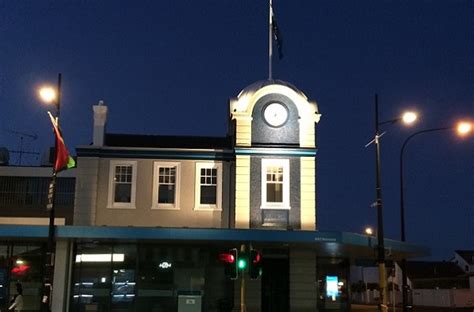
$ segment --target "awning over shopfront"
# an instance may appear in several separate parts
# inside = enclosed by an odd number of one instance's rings
[[[76,241],[82,241],[86,240],[97,241],[153,242],[180,243],[199,243],[227,245],[231,246],[250,242],[265,247],[294,247],[315,249],[321,257],[332,257],[365,258],[370,259],[375,257],[377,242],[376,237],[354,233],[323,231],[294,231],[274,230],[208,229],[131,227],[90,226],[56,226],[56,239],[70,239]],[[7,240],[23,240],[27,239],[46,240],[48,235],[48,226],[12,225],[0,225],[0,238]],[[429,255],[429,250],[424,247],[385,238],[385,246],[387,254],[387,258],[395,260]]]

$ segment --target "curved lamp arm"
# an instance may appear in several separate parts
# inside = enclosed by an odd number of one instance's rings
[[[399,161],[400,165],[399,170],[400,168],[400,203],[401,223],[401,241],[405,243],[405,227],[404,204],[404,197],[403,166],[403,158],[405,149],[409,141],[413,138],[421,134],[426,133],[453,129],[456,127],[447,127],[433,128],[421,130],[414,133],[407,137],[402,145],[400,153],[400,159]]]

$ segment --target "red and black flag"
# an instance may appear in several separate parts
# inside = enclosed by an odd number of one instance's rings
[[[72,168],[76,166],[74,159],[70,155],[64,142],[61,131],[59,128],[58,122],[56,120],[49,111],[48,114],[52,122],[55,135],[56,142],[55,159],[54,167],[53,168],[55,173]]]

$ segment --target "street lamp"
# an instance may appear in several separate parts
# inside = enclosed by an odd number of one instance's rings
[[[379,129],[380,126],[386,124],[392,124],[400,121],[408,125],[412,124],[417,118],[417,114],[414,112],[406,112],[401,117],[382,122],[379,122],[378,99],[378,95],[375,93],[375,136],[373,141],[375,145],[376,173],[376,200],[375,205],[377,209],[377,258],[379,274],[380,300],[379,311],[388,311],[387,302],[387,293],[385,259],[384,237],[383,226],[383,208],[382,199],[380,153],[380,140],[381,135]]]
[[[368,236],[373,235],[373,229],[370,227],[366,227],[364,231],[365,231],[365,234],[370,235]]]
[[[408,143],[413,138],[421,134],[426,133],[448,130],[456,130],[457,134],[461,136],[465,136],[472,131],[472,123],[461,121],[454,126],[446,127],[433,128],[421,130],[414,133],[407,137],[402,145],[400,153],[399,165],[400,183],[400,209],[401,241],[404,242],[406,241],[405,230],[405,222],[404,199],[404,183],[403,158],[405,149]],[[401,262],[402,276],[402,303],[404,312],[411,310],[412,306],[408,304],[408,287],[406,271],[406,260],[404,257]]]
[[[48,202],[47,209],[49,213],[48,239],[46,252],[45,267],[45,273],[43,277],[43,290],[45,294],[42,299],[42,305],[49,304],[51,299],[54,271],[54,253],[55,231],[55,227],[54,223],[55,217],[55,206],[54,208],[55,196],[56,172],[53,168],[52,180],[49,187]],[[61,72],[58,76],[57,88],[46,86],[39,89],[39,95],[42,101],[48,104],[54,104],[56,109],[55,119],[57,124],[59,124],[61,91]],[[57,151],[58,147],[57,140],[55,140],[55,159],[57,156]],[[56,158],[54,163],[56,163]]]
[[[48,103],[48,104],[56,102],[58,95],[56,89],[50,86],[44,86],[40,88],[38,93],[39,93],[40,98],[46,103]]]

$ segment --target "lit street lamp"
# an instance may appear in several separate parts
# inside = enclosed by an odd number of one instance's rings
[[[55,206],[54,208],[55,196],[56,172],[53,168],[53,174],[49,189],[47,210],[49,211],[49,217],[48,238],[45,263],[45,273],[43,277],[43,290],[45,294],[42,299],[42,306],[48,306],[51,301],[52,289],[54,273],[54,253],[55,231],[55,227],[54,223],[55,219]],[[57,88],[46,86],[39,89],[39,95],[42,101],[48,104],[54,104],[56,109],[55,119],[57,125],[59,121],[60,111],[61,87],[61,75],[59,72],[58,77]],[[58,147],[57,140],[55,140],[55,158],[57,158],[57,151]],[[53,161],[56,163],[57,159]]]
[[[38,93],[39,93],[40,98],[46,103],[48,103],[48,104],[56,102],[58,95],[56,89],[52,87],[48,86],[43,86],[45,87],[40,88]]]
[[[375,145],[376,173],[376,200],[375,204],[377,209],[377,258],[379,274],[380,300],[379,311],[388,311],[387,300],[387,287],[386,278],[385,255],[384,241],[383,222],[383,208],[382,199],[381,176],[380,151],[380,142],[379,140],[381,136],[379,129],[380,126],[386,124],[392,124],[401,121],[408,125],[412,124],[417,118],[417,114],[413,112],[406,112],[401,117],[382,122],[379,122],[378,99],[377,93],[375,95],[375,136],[373,141]]]
[[[370,235],[368,236],[373,235],[373,229],[370,227],[366,227],[365,230],[365,234]]]
[[[418,131],[414,133],[407,137],[402,145],[400,153],[400,163],[399,167],[400,171],[400,209],[401,241],[404,242],[406,241],[405,230],[405,222],[404,199],[404,191],[403,158],[405,149],[408,143],[413,138],[421,134],[426,133],[448,130],[456,129],[457,134],[461,136],[465,136],[472,131],[472,124],[468,122],[462,121],[455,126],[435,128],[426,129]],[[408,285],[406,271],[406,260],[404,257],[401,262],[402,276],[402,304],[404,312],[411,310],[412,306],[408,302]]]

